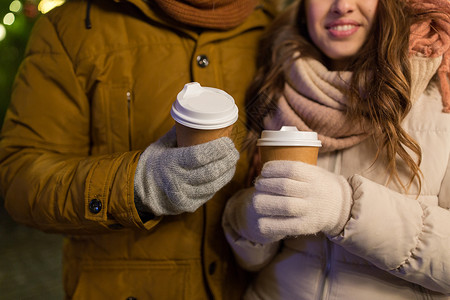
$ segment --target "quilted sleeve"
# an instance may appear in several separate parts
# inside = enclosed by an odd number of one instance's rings
[[[437,205],[433,206],[427,205],[417,200],[398,193],[358,175],[355,175],[349,179],[354,191],[354,203],[351,213],[351,217],[344,229],[343,233],[332,240],[344,247],[349,251],[368,260],[378,267],[406,280],[415,283],[432,290],[446,294],[450,294],[450,211]]]
[[[89,100],[85,92],[77,80],[72,62],[66,52],[53,25],[46,16],[42,16],[35,25],[29,41],[27,53],[15,80],[10,107],[5,118],[0,141],[0,189],[7,210],[16,221],[45,231],[78,234],[87,234],[97,232],[106,232],[119,227],[139,227],[148,229],[156,224],[156,219],[145,224],[141,222],[134,205],[133,184],[134,173],[140,152],[129,152],[98,156],[90,156],[90,111]]]

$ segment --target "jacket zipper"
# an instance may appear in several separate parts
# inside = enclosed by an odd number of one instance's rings
[[[325,247],[325,257],[324,274],[320,285],[319,296],[319,300],[323,300],[328,299],[328,287],[329,281],[328,279],[331,267],[331,261],[332,255],[331,242],[326,238],[324,239]]]
[[[128,123],[128,136],[129,150],[132,150],[132,145],[131,128],[131,92],[129,91],[128,90],[126,94],[127,98],[127,105]]]
[[[320,283],[319,298],[321,300],[325,300],[329,298],[329,273],[330,273],[333,255],[332,250],[332,242],[326,237],[324,238],[325,250],[325,260],[324,273],[321,284]],[[342,158],[342,152],[337,151],[334,157],[334,163],[330,165],[329,171],[337,174],[341,174]]]

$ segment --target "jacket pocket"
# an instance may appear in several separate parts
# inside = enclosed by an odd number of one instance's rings
[[[133,96],[131,85],[126,79],[119,83],[109,83],[101,82],[97,84],[91,100],[91,132],[92,154],[102,154],[129,151],[132,147],[131,142],[132,138],[131,134],[132,128],[132,104]]]
[[[106,262],[93,262],[89,264],[84,264],[82,268],[82,272],[77,284],[73,297],[73,299],[81,299],[85,300],[94,299],[135,299],[139,300],[164,299],[190,299],[189,290],[189,263],[169,262],[113,261]]]

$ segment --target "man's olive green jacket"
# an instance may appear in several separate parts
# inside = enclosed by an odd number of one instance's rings
[[[243,185],[247,167],[246,156],[240,147],[245,131],[244,93],[254,75],[258,40],[264,28],[272,18],[271,9],[262,4],[239,26],[227,31],[198,31],[171,20],[160,12],[152,1],[134,0],[71,0],[40,18],[35,25],[26,53],[15,82],[10,106],[3,125],[0,143],[0,189],[7,210],[16,221],[47,232],[64,234],[64,285],[68,299],[189,299],[238,299],[246,279],[236,268],[220,225],[222,212],[226,199]],[[145,148],[166,133],[175,124],[169,113],[171,106],[184,83],[198,81],[201,85],[222,89],[234,97],[241,113],[233,137],[242,154],[234,180],[205,205],[195,212],[156,218],[142,223],[134,204],[133,180],[138,158]]]

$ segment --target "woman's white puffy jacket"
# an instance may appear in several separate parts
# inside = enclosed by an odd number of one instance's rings
[[[420,144],[423,154],[421,168],[423,175],[422,187],[419,196],[417,183],[413,184],[406,195],[395,181],[390,180],[381,156],[373,165],[377,140],[370,139],[345,150],[321,154],[318,163],[320,167],[347,177],[354,191],[351,217],[340,235],[330,239],[321,234],[312,236],[302,236],[267,245],[254,244],[238,235],[228,224],[226,211],[223,220],[224,230],[238,260],[243,267],[251,271],[259,271],[246,294],[246,299],[340,299],[351,300],[450,299],[450,114],[441,113],[442,103],[438,88],[432,85],[414,104],[413,108],[403,123],[404,129]],[[403,182],[408,182],[408,169],[399,158],[400,175]],[[241,191],[234,197],[243,197],[246,191]]]

